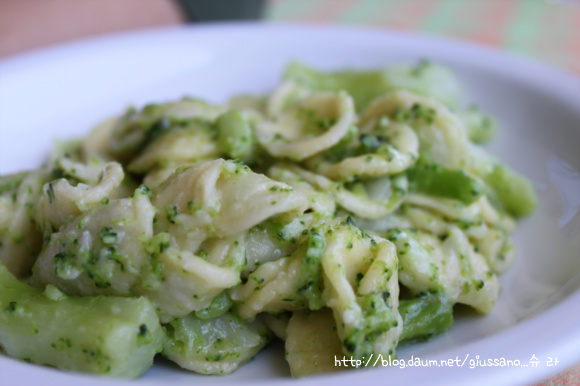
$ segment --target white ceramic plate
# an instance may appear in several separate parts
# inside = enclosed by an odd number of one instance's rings
[[[510,166],[530,177],[539,192],[540,202],[535,214],[521,223],[515,237],[518,252],[515,264],[501,279],[503,290],[493,314],[483,317],[470,314],[460,316],[450,332],[429,342],[400,349],[399,356],[405,359],[460,359],[452,367],[414,367],[356,371],[299,380],[299,384],[321,384],[464,385],[517,385],[539,380],[580,361],[580,79],[543,66],[484,48],[445,40],[373,30],[312,26],[234,24],[184,28],[160,29],[90,40],[49,49],[10,59],[0,64],[0,174],[36,167],[46,156],[53,138],[83,135],[102,118],[122,111],[127,105],[174,99],[188,94],[223,103],[231,94],[268,92],[276,86],[286,62],[296,59],[322,69],[363,68],[379,67],[396,61],[415,61],[426,58],[449,65],[457,74],[465,88],[468,99],[495,116],[501,124],[501,129],[489,148]],[[136,384],[279,384],[291,382],[281,347],[274,346],[263,352],[249,364],[226,378],[194,375],[163,361],[158,362]],[[0,356],[0,385],[108,385],[122,381],[78,375],[24,363]],[[521,367],[489,367],[471,366],[469,361],[478,359],[519,360]],[[540,361],[536,367],[531,363],[532,355]]]

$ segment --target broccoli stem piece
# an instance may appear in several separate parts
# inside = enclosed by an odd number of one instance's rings
[[[484,177],[484,181],[493,191],[500,202],[508,213],[514,216],[519,217],[526,216],[532,213],[536,208],[538,199],[535,190],[532,185],[527,179],[503,165],[496,164],[491,172]]]
[[[341,90],[346,90],[352,97],[355,102],[357,111],[361,110],[371,102],[372,100],[390,90],[389,86],[385,81],[382,71],[367,71],[361,72],[347,71],[326,73],[317,71],[299,63],[291,63],[286,69],[284,76],[285,79],[292,80],[312,90],[319,91],[332,91],[337,92]]]
[[[9,272],[4,265],[0,264],[0,344],[10,356],[34,363],[50,365],[63,369],[118,377],[135,378],[144,373],[152,364],[155,354],[161,351],[164,334],[155,310],[150,301],[144,298],[96,297],[86,297],[80,298],[68,297],[51,285],[42,293],[19,281]]]
[[[435,295],[429,295],[409,300],[401,300],[399,303],[399,311],[403,319],[403,331],[399,339],[400,342],[406,342],[416,340],[426,340],[435,335],[443,333],[449,329],[453,323],[453,308],[451,303]]]
[[[203,320],[215,318],[220,316],[226,313],[233,306],[233,302],[225,289],[211,301],[213,302],[206,308],[195,312],[195,316]]]
[[[219,148],[223,152],[229,157],[233,159],[243,159],[249,156],[252,150],[253,140],[252,130],[248,121],[242,112],[231,110],[217,117],[216,125],[218,136],[217,140]]]
[[[465,204],[468,205],[480,198],[484,193],[484,188],[479,182],[468,175],[462,170],[453,170],[445,168],[435,163],[430,162],[420,158],[418,162],[407,173],[409,184],[409,190],[424,193],[429,195],[459,200]]]
[[[258,319],[253,322],[246,322],[231,313],[225,313],[215,318],[209,319],[201,319],[193,313],[184,317],[175,319],[165,326],[167,333],[167,338],[164,344],[164,355],[183,368],[204,374],[229,374],[254,357],[266,344],[269,340],[270,334],[266,327]]]
[[[395,65],[373,71],[355,71],[321,72],[299,63],[290,63],[285,71],[284,78],[295,82],[313,91],[328,91],[337,92],[341,90],[347,91],[352,97],[358,112],[362,111],[376,98],[394,90],[405,89],[416,93],[434,98],[450,106],[455,106],[460,96],[459,84],[451,72],[445,67],[424,61],[416,65]]]

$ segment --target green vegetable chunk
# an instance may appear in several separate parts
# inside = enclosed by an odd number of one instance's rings
[[[253,143],[253,134],[249,123],[243,113],[235,110],[231,110],[218,117],[216,124],[218,135],[218,145],[221,151],[233,159],[242,159],[250,155]]]
[[[209,319],[214,318],[220,316],[228,311],[232,306],[233,302],[227,292],[228,291],[224,291],[213,299],[211,304],[207,308],[195,312],[196,316],[201,319]]]
[[[360,72],[348,71],[324,73],[315,70],[299,63],[291,63],[286,69],[284,77],[316,91],[333,91],[346,90],[354,99],[357,111],[359,111],[369,104],[372,100],[388,91],[390,86],[385,82],[382,71],[368,71]]]
[[[454,106],[460,96],[460,88],[456,79],[448,69],[442,66],[431,63],[426,60],[416,65],[397,65],[374,71],[355,71],[321,72],[299,63],[291,63],[286,69],[284,77],[314,91],[335,91],[346,90],[354,99],[357,112],[362,110],[374,99],[388,92],[400,89],[406,89],[422,95],[432,97],[450,106]]]
[[[476,180],[467,175],[463,170],[451,170],[434,163],[432,163],[420,158],[416,165],[407,172],[409,184],[409,190],[423,193],[435,196],[458,200],[468,205],[480,198],[484,193],[484,187]]]
[[[167,339],[164,345],[164,355],[182,367],[203,374],[228,374],[234,371],[242,364],[254,357],[258,352],[269,340],[270,334],[265,326],[258,320],[251,323],[245,322],[240,318],[229,313],[226,313],[216,318],[203,320],[193,314],[174,320],[167,325]]]
[[[502,165],[497,164],[493,169],[491,173],[487,174],[484,178],[485,182],[492,188],[497,198],[503,206],[506,211],[512,215],[519,217],[526,216],[532,213],[536,208],[538,199],[535,190],[530,182],[526,179],[510,169]]]
[[[146,298],[94,297],[67,297],[54,287],[49,285],[43,294],[18,280],[0,263],[0,344],[10,356],[34,363],[51,365],[62,369],[118,377],[135,378],[141,375],[152,365],[155,354],[162,349],[163,332],[153,305]]]
[[[401,300],[399,303],[399,311],[403,319],[403,331],[399,339],[400,342],[416,340],[425,340],[447,331],[453,323],[453,309],[452,304],[435,295],[428,295],[409,300]]]

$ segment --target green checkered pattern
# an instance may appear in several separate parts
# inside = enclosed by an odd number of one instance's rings
[[[267,10],[267,20],[288,22],[299,21],[380,27],[396,30],[412,31],[432,35],[445,36],[495,47],[511,53],[535,59],[576,74],[580,76],[580,0],[270,0]]]

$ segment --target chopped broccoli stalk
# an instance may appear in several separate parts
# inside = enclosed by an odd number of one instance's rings
[[[458,116],[465,126],[470,140],[476,143],[483,143],[489,141],[494,135],[497,129],[496,122],[489,116],[483,113],[482,111],[475,107],[471,107],[458,113]]]
[[[219,114],[223,111],[223,107],[211,105],[203,101],[186,97],[178,101],[162,104],[150,104],[145,106],[140,110],[130,107],[123,116],[118,119],[111,134],[111,149],[113,154],[126,160],[130,160],[147,145],[174,130],[194,122],[201,126],[210,127]]]
[[[85,297],[81,298],[67,297],[54,287],[50,286],[42,293],[17,280],[0,263],[0,344],[10,356],[23,359],[34,363],[49,365],[68,370],[120,377],[134,378],[140,376],[152,365],[155,354],[161,350],[163,333],[156,311],[150,301],[144,298],[98,297]]]
[[[401,300],[399,303],[399,311],[403,319],[403,331],[399,339],[400,342],[405,342],[417,340],[426,340],[434,336],[445,332],[450,328],[453,323],[453,308],[451,303],[435,295],[428,295],[409,300]]]
[[[535,190],[529,181],[512,170],[502,165],[497,164],[490,173],[485,176],[484,180],[494,192],[496,197],[508,213],[517,217],[521,217],[531,214],[536,208],[538,199]]]
[[[359,301],[363,315],[363,320],[356,325],[361,326],[350,329],[348,336],[343,341],[343,346],[345,353],[359,359],[363,357],[368,357],[374,352],[373,347],[376,337],[387,331],[397,325],[396,315],[381,296],[373,293],[366,296]]]
[[[233,303],[227,291],[223,291],[217,296],[213,299],[211,304],[207,308],[195,312],[196,316],[201,319],[209,319],[217,317],[225,313],[232,307]]]
[[[357,111],[364,109],[372,100],[390,90],[389,86],[385,80],[382,71],[370,71],[360,72],[348,71],[325,73],[317,71],[302,64],[293,62],[287,67],[284,75],[285,79],[292,80],[310,89],[317,91],[336,91],[345,90],[353,97]]]
[[[416,165],[407,172],[409,186],[409,190],[424,193],[429,195],[458,200],[468,205],[480,198],[484,193],[484,187],[476,180],[471,177],[461,170],[453,170],[445,168],[435,163],[430,162],[420,158]]]
[[[217,131],[218,135],[217,139],[220,150],[232,159],[243,159],[250,155],[252,150],[253,140],[252,130],[248,121],[242,112],[231,110],[219,116],[216,122]]]
[[[418,94],[433,98],[451,107],[456,106],[461,98],[461,87],[456,77],[450,69],[442,65],[431,62],[427,60],[423,60],[415,65],[395,65],[385,68],[384,75],[392,90],[401,89],[405,89]]]
[[[425,61],[415,65],[396,65],[373,71],[357,71],[321,72],[299,63],[291,63],[286,69],[284,79],[292,80],[305,87],[315,91],[335,91],[345,90],[353,97],[357,111],[361,111],[374,99],[388,92],[400,89],[405,89],[416,93],[434,98],[450,106],[455,106],[460,96],[460,89],[457,81],[451,72],[447,68]]]
[[[248,361],[269,341],[270,335],[267,329],[259,320],[249,323],[229,313],[226,313],[216,318],[203,320],[192,314],[172,321],[166,326],[167,332],[167,337],[164,347],[164,353],[168,358],[184,368],[206,374],[228,374],[236,370],[238,366]]]

